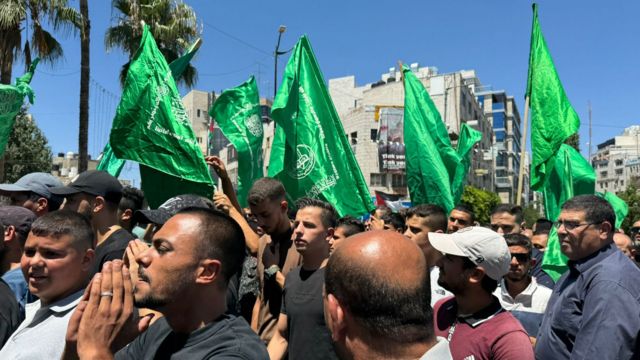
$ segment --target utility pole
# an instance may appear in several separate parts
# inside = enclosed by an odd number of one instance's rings
[[[591,158],[592,138],[592,113],[591,104],[589,100],[588,102],[588,106],[589,126],[589,141],[588,158],[589,162],[591,162]]]

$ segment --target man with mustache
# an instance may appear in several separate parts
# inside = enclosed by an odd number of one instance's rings
[[[242,229],[231,217],[216,210],[201,208],[185,208],[170,218],[153,236],[152,246],[137,255],[136,261],[139,266],[137,281],[132,285],[129,270],[118,260],[106,263],[101,273],[93,278],[90,290],[86,292],[81,305],[70,320],[67,335],[66,357],[73,358],[75,348],[81,359],[107,359],[112,358],[121,359],[152,359],[157,357],[180,359],[207,359],[214,358],[269,359],[265,347],[244,319],[225,313],[228,281],[241,267],[245,252]],[[165,315],[148,328],[150,318],[134,319],[134,306],[157,311]]]
[[[74,212],[61,210],[43,215],[34,221],[24,246],[21,262],[21,267],[31,293],[39,297],[38,301],[26,305],[25,319],[0,351],[0,359],[59,359],[65,345],[64,337],[71,314],[80,301],[83,290],[88,281],[94,258],[94,233],[88,220],[83,216]]]

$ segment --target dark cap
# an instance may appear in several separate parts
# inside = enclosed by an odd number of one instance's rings
[[[50,189],[54,187],[59,187],[63,186],[62,182],[49,173],[36,172],[25,175],[19,179],[13,184],[0,184],[0,191],[7,192],[32,192],[50,200],[52,196]]]
[[[79,193],[84,193],[102,197],[107,201],[115,204],[119,203],[122,196],[122,186],[118,180],[107,172],[95,170],[89,170],[80,174],[73,182],[66,186],[52,188],[50,189],[51,193],[64,197]]]
[[[176,214],[181,210],[189,207],[193,207],[213,209],[215,207],[212,201],[200,196],[191,194],[186,194],[173,197],[164,202],[158,209],[150,210],[139,210],[134,213],[134,221],[141,223],[150,223],[162,225],[170,218]]]
[[[10,226],[14,226],[17,232],[21,235],[23,239],[26,239],[31,228],[32,223],[36,220],[36,215],[32,211],[20,206],[0,206],[0,221],[5,227]]]

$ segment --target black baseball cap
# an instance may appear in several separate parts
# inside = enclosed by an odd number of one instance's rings
[[[64,197],[67,197],[79,193],[84,193],[102,197],[107,201],[115,204],[119,203],[122,197],[122,192],[123,188],[119,181],[115,177],[104,171],[93,170],[89,170],[82,173],[72,182],[68,186],[50,188],[50,193]]]
[[[134,221],[144,224],[147,223],[151,223],[159,225],[164,225],[164,223],[181,210],[189,207],[193,207],[213,209],[215,207],[212,201],[204,197],[192,194],[185,194],[173,197],[164,202],[158,209],[140,210],[136,211],[134,215]]]

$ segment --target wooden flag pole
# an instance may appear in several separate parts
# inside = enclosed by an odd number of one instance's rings
[[[524,170],[526,147],[526,143],[528,126],[529,104],[530,99],[528,95],[525,99],[524,120],[522,135],[520,145],[521,143],[520,162],[519,166],[518,183],[516,205],[520,206],[522,203],[523,181],[524,179]]]

